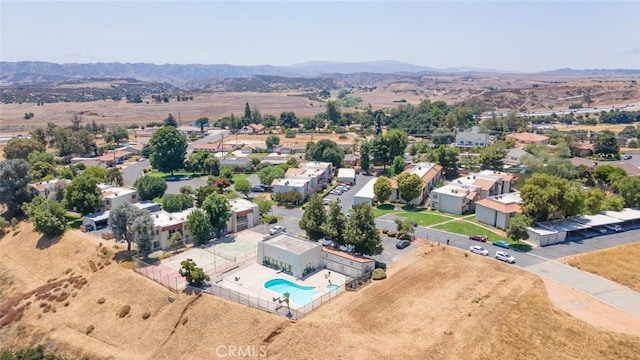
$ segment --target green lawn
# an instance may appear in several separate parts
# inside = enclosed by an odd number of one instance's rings
[[[391,204],[383,204],[379,205],[373,209],[374,217],[380,217],[385,215],[389,213],[395,212],[395,206]]]
[[[447,231],[458,234],[467,236],[476,235],[483,235],[488,236],[488,242],[500,241],[504,241],[511,245],[511,248],[523,250],[530,250],[531,246],[523,242],[518,243],[511,239],[503,237],[489,230],[469,222],[460,220],[461,221],[453,221],[448,223],[435,226],[435,229]]]
[[[238,180],[242,179],[246,179],[253,174],[248,174],[241,173],[237,174],[234,174],[232,179],[232,183],[236,183]]]
[[[82,218],[80,217],[69,214],[65,214],[65,218],[67,222],[67,227],[73,229],[78,229],[81,227],[82,223]]]
[[[421,226],[428,226],[440,223],[451,219],[441,215],[422,212],[407,212],[405,213],[396,214],[399,216],[411,219],[417,223]]]
[[[204,174],[188,172],[184,171],[175,171],[173,176],[175,177],[190,176],[194,178],[205,176]],[[151,172],[147,174],[148,176],[159,177],[165,178],[171,176],[171,173],[157,172]]]

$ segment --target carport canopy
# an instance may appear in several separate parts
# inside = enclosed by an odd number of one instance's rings
[[[604,225],[619,224],[624,221],[613,217],[601,214],[597,214],[595,215],[583,215],[572,218],[572,220],[584,225],[587,225],[591,227],[604,226]]]

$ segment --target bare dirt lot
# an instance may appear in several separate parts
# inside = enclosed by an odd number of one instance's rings
[[[640,291],[640,251],[640,243],[633,243],[612,248],[595,251],[563,258],[562,262],[577,268],[603,277],[626,286],[636,291]]]
[[[0,350],[46,343],[49,348],[71,356],[87,355],[92,358],[143,359],[202,359],[221,358],[228,354],[229,346],[251,347],[256,353],[262,349],[272,359],[399,359],[613,359],[636,359],[640,349],[640,337],[603,330],[578,320],[552,306],[541,280],[516,268],[479,256],[466,257],[458,250],[423,244],[388,270],[389,279],[371,284],[357,292],[347,292],[295,323],[283,318],[209,295],[174,294],[157,284],[104,258],[96,238],[77,232],[70,232],[57,242],[38,249],[39,236],[30,232],[30,225],[23,224],[18,235],[7,234],[0,241],[0,274],[3,286],[0,321],[8,320],[5,315],[23,306],[22,316],[0,329]]]

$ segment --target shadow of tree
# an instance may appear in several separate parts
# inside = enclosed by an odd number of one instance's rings
[[[43,234],[39,239],[36,245],[37,249],[43,250],[48,248],[54,245],[60,241],[62,237],[63,236],[57,236],[50,239],[46,238]]]

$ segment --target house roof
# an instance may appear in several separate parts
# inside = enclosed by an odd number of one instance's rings
[[[473,183],[473,185],[481,186],[482,190],[488,191],[489,190],[495,185],[496,181],[494,180],[483,178],[476,178],[476,179]]]
[[[345,177],[351,178],[355,178],[355,169],[351,168],[342,168],[338,169],[338,178]]]
[[[466,199],[473,201],[475,198],[477,194],[475,191],[470,191],[468,195],[467,194]]]
[[[296,168],[290,168],[286,170],[285,177],[292,176],[296,176],[304,174],[305,170],[306,169]]]
[[[321,246],[319,243],[313,242],[288,235],[289,234],[280,234],[274,237],[267,238],[262,241],[273,246],[283,249],[295,254],[300,255],[308,251]]]
[[[254,130],[259,131],[263,130],[265,127],[264,125],[260,124],[250,124],[245,127],[250,128]]]
[[[512,181],[515,177],[513,174],[509,173],[502,172],[489,170],[484,170],[476,174],[479,176],[491,178],[500,178],[504,181],[508,181],[508,182]]]
[[[587,142],[580,142],[576,144],[576,146],[577,148],[583,150],[594,150],[594,144]]]
[[[513,133],[506,136],[507,140],[512,138],[520,142],[541,142],[545,141],[549,139],[549,137],[532,133]]]
[[[229,203],[231,208],[233,212],[239,212],[256,208],[259,206],[257,204],[245,199],[239,198],[235,198],[237,199],[230,200]]]
[[[573,165],[577,167],[578,166],[583,165],[589,167],[589,168],[597,166],[597,162],[594,161],[590,159],[578,157],[574,157],[570,159],[570,160]]]
[[[132,154],[128,151],[125,151],[119,150],[114,152],[112,151],[107,153],[99,157],[98,158],[99,161],[103,162],[107,162],[112,161],[115,159],[120,159],[127,156],[129,156]]]
[[[102,194],[103,198],[114,198],[123,195],[127,195],[131,194],[136,193],[136,190],[131,188],[119,187],[112,187],[106,189],[102,191]]]
[[[375,262],[375,260],[370,258],[362,257],[332,248],[327,246],[323,246],[322,251],[331,254],[353,261],[361,263],[368,263]]]
[[[475,202],[476,206],[480,206],[506,214],[515,213],[521,213],[522,211],[519,203],[515,202],[501,202],[496,199],[492,198],[485,198]]]

